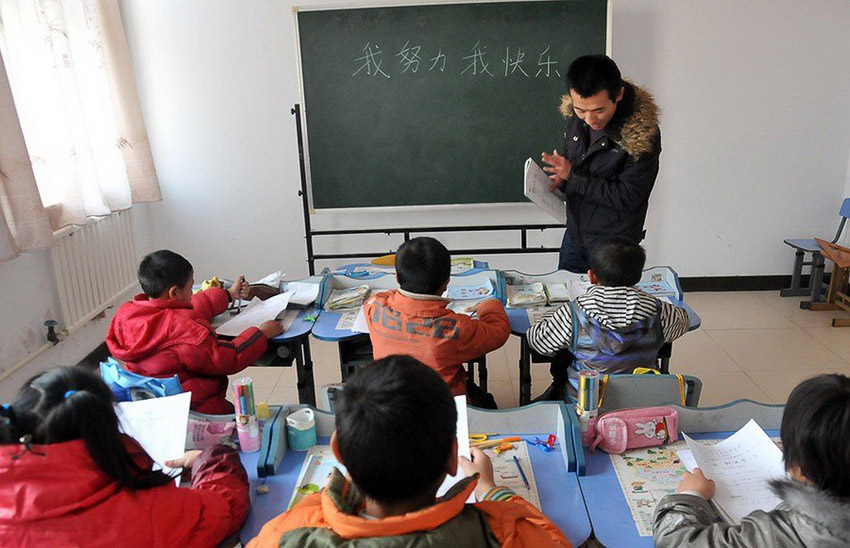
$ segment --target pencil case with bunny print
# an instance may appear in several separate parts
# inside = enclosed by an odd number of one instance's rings
[[[595,437],[591,446],[592,450],[598,447],[608,453],[619,454],[631,449],[664,445],[677,441],[678,437],[678,411],[670,406],[657,406],[659,407],[637,408],[627,409],[610,412],[603,415],[597,420]]]

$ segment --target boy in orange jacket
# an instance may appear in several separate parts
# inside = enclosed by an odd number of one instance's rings
[[[229,290],[213,288],[193,294],[193,269],[191,263],[180,255],[166,249],[148,254],[142,261],[138,272],[140,284],[144,292],[120,307],[110,324],[106,341],[111,354],[124,362],[127,369],[138,374],[153,377],[170,377],[177,374],[184,391],[191,391],[191,410],[211,414],[231,414],[235,408],[226,398],[228,383],[227,376],[242,371],[265,353],[268,339],[279,335],[284,329],[279,321],[266,321],[258,327],[248,328],[232,341],[219,340],[208,320],[226,310],[231,300],[247,296],[247,285],[241,277]]]
[[[348,470],[348,478],[336,470],[322,493],[308,495],[290,510],[269,521],[247,548],[356,545],[383,546],[442,546],[569,547],[570,543],[559,529],[535,507],[507,488],[494,485],[492,464],[482,451],[474,449],[471,461],[458,456],[456,432],[457,412],[450,391],[435,372],[409,356],[393,356],[361,368],[351,378],[337,400],[336,430],[331,439],[331,446],[337,458]],[[455,474],[459,463],[469,477],[459,482],[438,500],[436,493],[447,474]],[[480,503],[466,505],[466,500],[474,490]]]
[[[379,359],[396,354],[410,355],[436,370],[448,385],[454,395],[468,395],[471,405],[496,409],[494,398],[473,384],[468,385],[464,363],[501,347],[510,335],[510,325],[503,306],[498,300],[490,299],[482,302],[476,306],[477,319],[451,311],[446,307],[450,300],[441,297],[448,285],[451,271],[450,253],[438,240],[428,237],[410,239],[401,245],[396,253],[395,266],[400,289],[377,294],[364,304],[364,312],[368,323],[374,358]]]

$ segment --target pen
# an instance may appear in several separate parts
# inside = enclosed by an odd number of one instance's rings
[[[517,457],[513,455],[513,460],[515,463],[522,478],[526,488],[530,488],[530,485],[526,476],[521,466]]]

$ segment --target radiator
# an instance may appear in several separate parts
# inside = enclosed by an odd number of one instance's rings
[[[137,262],[130,210],[125,210],[80,227],[73,227],[57,233],[57,245],[51,249],[51,255],[62,316],[61,327],[70,332],[99,314],[110,306],[136,283]]]

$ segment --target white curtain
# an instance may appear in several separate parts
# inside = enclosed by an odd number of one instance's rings
[[[114,211],[130,208],[133,202],[160,200],[161,196],[133,79],[131,65],[116,0],[0,0],[0,47],[33,174],[53,230],[72,224],[85,224],[88,218],[107,215]]]

